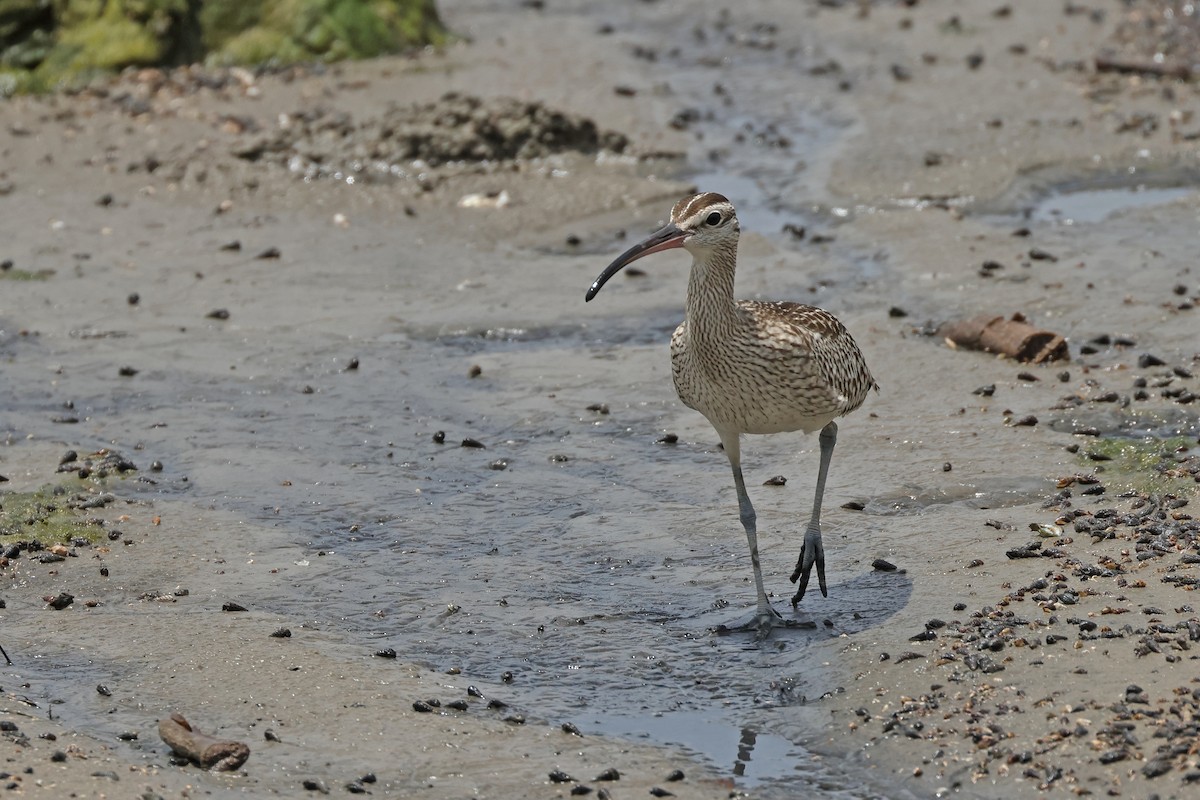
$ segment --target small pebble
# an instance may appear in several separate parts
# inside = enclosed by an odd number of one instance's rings
[[[1138,366],[1143,369],[1154,366],[1160,366],[1165,365],[1166,362],[1162,359],[1152,354],[1144,353],[1138,357]]]

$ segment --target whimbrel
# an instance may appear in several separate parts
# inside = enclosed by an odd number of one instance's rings
[[[671,337],[672,379],[681,402],[704,415],[716,430],[732,468],[742,522],[748,542],[757,595],[757,615],[743,627],[765,636],[781,617],[771,606],[764,587],[757,543],[756,514],[747,493],[741,467],[740,435],[792,431],[819,432],[820,458],[813,508],[791,583],[800,582],[791,603],[795,608],[806,592],[814,564],[822,596],[828,596],[820,522],[823,492],[838,429],[834,420],[859,408],[872,388],[878,388],[853,337],[835,316],[817,307],[789,302],[735,301],[734,292],[739,226],[733,206],[723,195],[709,192],[684,198],[674,206],[669,223],[618,257],[599,275],[585,296],[590,302],[612,276],[635,260],[667,249],[683,247],[694,256],[687,291],[685,320]]]

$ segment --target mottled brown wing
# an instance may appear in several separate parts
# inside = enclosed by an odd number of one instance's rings
[[[845,326],[832,314],[820,308],[804,304],[788,302],[743,302],[743,306],[759,321],[776,329],[768,339],[784,341],[812,362],[805,370],[814,368],[823,383],[840,396],[839,409],[841,414],[846,414],[860,407],[869,392],[878,387],[857,344]]]

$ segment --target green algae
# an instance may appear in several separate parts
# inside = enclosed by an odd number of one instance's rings
[[[448,39],[431,0],[411,0],[407,2],[352,2],[348,0],[259,0],[241,4],[235,8],[221,8],[222,3],[207,4],[201,14],[205,44],[209,47],[208,62],[214,65],[260,63],[285,64],[306,61],[331,61],[369,58],[426,45],[440,45]]]
[[[37,542],[44,546],[56,544],[70,544],[81,538],[93,543],[103,538],[105,532],[81,508],[87,495],[73,492],[69,486],[58,484],[46,486],[31,492],[0,492],[0,547],[17,542]]]
[[[172,66],[200,62],[215,66],[268,64],[283,65],[301,62],[368,58],[427,45],[442,45],[448,38],[432,0],[197,0],[0,0],[0,95],[80,86],[93,79],[127,67]]]
[[[1094,440],[1080,450],[1080,458],[1086,464],[1095,468],[1111,491],[1132,491],[1151,494],[1196,495],[1200,490],[1194,472],[1200,451],[1194,436],[1176,436],[1164,438],[1149,437],[1143,438],[1106,437]]]
[[[51,269],[41,269],[34,271],[17,268],[9,268],[0,271],[0,280],[27,281],[36,281],[47,280],[56,273]]]

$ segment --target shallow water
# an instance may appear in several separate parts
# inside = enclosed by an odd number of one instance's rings
[[[1157,208],[1181,201],[1194,200],[1200,187],[1200,176],[1193,165],[1152,159],[1144,152],[1128,164],[1093,163],[1069,165],[1061,164],[1044,167],[1018,177],[1002,196],[976,204],[975,211],[998,222],[1004,218],[1066,227],[1106,222],[1120,214],[1153,211]]]
[[[1189,197],[1197,192],[1194,187],[1154,187],[1139,184],[1127,187],[1065,189],[1049,194],[1030,210],[1030,219],[1037,222],[1051,221],[1066,225],[1101,222],[1116,213],[1128,210],[1153,207]]]

